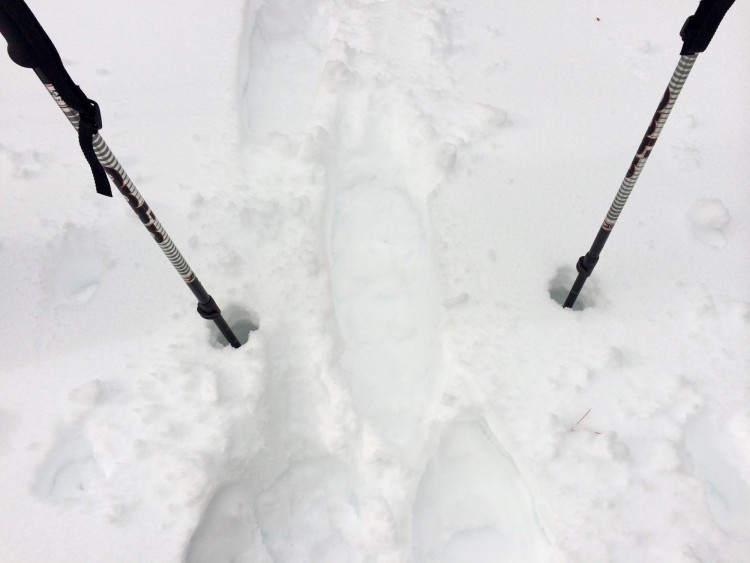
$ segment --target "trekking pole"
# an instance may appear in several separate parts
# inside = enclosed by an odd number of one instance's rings
[[[223,317],[219,307],[200,282],[135,186],[98,132],[102,127],[100,110],[96,102],[87,98],[68,74],[55,47],[29,8],[23,0],[0,0],[0,32],[8,42],[8,53],[13,62],[25,68],[32,68],[78,133],[79,143],[93,174],[97,192],[102,195],[113,197],[107,176],[109,176],[197,299],[198,303],[197,309],[200,316],[215,323],[221,333],[234,348],[239,348],[241,344]]]
[[[639,177],[699,53],[707,48],[722,19],[735,0],[702,0],[694,15],[688,17],[680,33],[683,43],[680,59],[661,101],[611,206],[589,251],[579,259],[576,265],[578,275],[562,307],[569,308],[573,306],[586,280],[591,274],[599,259],[600,254],[623,208]]]

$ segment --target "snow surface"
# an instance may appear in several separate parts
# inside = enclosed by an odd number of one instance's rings
[[[0,446],[0,562],[152,561],[233,562],[750,561],[750,259],[750,113],[748,2],[737,2],[697,64],[575,312],[560,308],[578,257],[591,243],[679,57],[679,28],[698,2],[492,2],[485,0],[257,0],[213,2],[30,2],[76,80],[103,108],[103,135],[228,318],[249,341],[238,351],[221,345],[215,331],[195,314],[193,298],[126,204],[97,196],[74,134],[33,73],[0,56]]]

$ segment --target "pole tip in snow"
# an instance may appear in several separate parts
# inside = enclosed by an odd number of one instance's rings
[[[208,301],[202,303],[198,302],[197,310],[200,316],[205,319],[213,321],[223,336],[233,348],[239,348],[242,344],[237,337],[222,315],[218,306],[212,297],[208,295]]]

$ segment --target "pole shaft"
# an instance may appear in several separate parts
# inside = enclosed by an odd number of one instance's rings
[[[673,107],[696,60],[698,54],[681,56],[679,62],[665,91],[661,101],[644,136],[637,152],[629,168],[603,223],[602,228],[612,230],[644,167]]]
[[[220,310],[213,299],[204,288],[147,203],[99,133],[93,135],[93,146],[97,158],[120,192],[126,199],[129,204],[175,269],[198,300],[198,312],[203,317],[214,321],[220,331],[231,345],[236,348],[242,346],[222,316]],[[80,123],[80,114],[66,104],[55,88],[41,73],[37,72],[45,87],[73,126],[77,131]]]
[[[136,187],[99,133],[95,133],[93,141],[94,148],[97,158],[122,194],[184,281],[189,284],[196,278],[194,273],[172,241]],[[69,107],[58,94],[53,84],[43,81],[46,88],[75,129],[77,130],[80,122],[80,118],[78,112]]]
[[[580,258],[576,266],[578,275],[565,302],[563,307],[568,308],[573,306],[586,280],[591,274],[598,261],[599,256],[610,233],[614,227],[641,173],[682,89],[698,55],[692,54],[681,56],[660,103],[643,138],[634,158],[609,209],[592,246],[588,253]]]

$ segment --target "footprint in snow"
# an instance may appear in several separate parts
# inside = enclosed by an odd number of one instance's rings
[[[739,452],[743,451],[742,435],[739,440],[733,436],[732,432],[725,429],[720,430],[705,420],[696,420],[688,426],[685,438],[685,445],[692,462],[695,474],[704,482],[706,501],[714,519],[721,529],[729,533],[743,535],[747,530],[747,524],[750,520],[750,487],[742,475],[743,460]]]
[[[273,561],[263,546],[253,510],[253,499],[255,492],[255,486],[252,480],[244,479],[223,484],[214,492],[205,509],[199,523],[189,541],[184,558],[187,563],[269,563]]]
[[[333,210],[330,247],[335,310],[345,347],[341,359],[357,410],[366,418],[375,422],[389,440],[401,445],[410,441],[434,394],[440,369],[439,346],[438,292],[433,273],[428,240],[423,218],[408,195],[386,176],[377,176],[347,184],[336,195]]]
[[[226,563],[249,562],[299,563],[346,562],[358,560],[356,555],[361,539],[360,521],[353,480],[344,466],[333,458],[320,458],[293,464],[264,490],[258,491],[254,480],[243,480],[226,484],[218,489],[208,504],[199,525],[191,538],[185,558],[188,563]]]
[[[97,291],[102,276],[105,270],[105,253],[98,242],[94,233],[84,228],[68,224],[61,237],[52,241],[48,246],[47,273],[45,277],[48,296],[54,305],[69,305],[82,304],[91,300]]]
[[[332,458],[323,458],[294,464],[255,499],[255,513],[266,549],[276,563],[311,562],[346,562],[355,560],[357,548],[361,541],[359,510],[353,479],[344,465]]]
[[[530,563],[549,560],[549,544],[537,517],[533,499],[522,477],[508,452],[498,442],[482,419],[456,421],[444,431],[437,451],[428,465],[420,481],[413,509],[413,551],[416,563],[512,563],[521,562]]]
[[[311,0],[278,0],[265,3],[253,13],[249,15],[244,34],[242,59],[240,65],[244,73],[241,78],[243,118],[244,125],[251,134],[262,137],[270,133],[292,134],[306,129],[312,112],[319,81],[326,59],[323,52],[335,33],[337,21],[329,16],[330,2]]]
[[[11,160],[13,167],[12,175],[17,178],[33,178],[39,176],[42,170],[45,156],[35,150],[22,150],[20,151],[10,151]]]
[[[75,431],[61,436],[54,447],[48,454],[37,470],[36,480],[33,489],[38,496],[60,502],[66,499],[78,498],[86,495],[94,481],[104,478],[104,474],[93,452],[91,444],[81,431]]]
[[[687,218],[691,233],[700,241],[707,245],[719,248],[726,244],[726,237],[725,232],[731,221],[731,217],[728,210],[719,199],[699,199],[690,208],[687,213]]]

